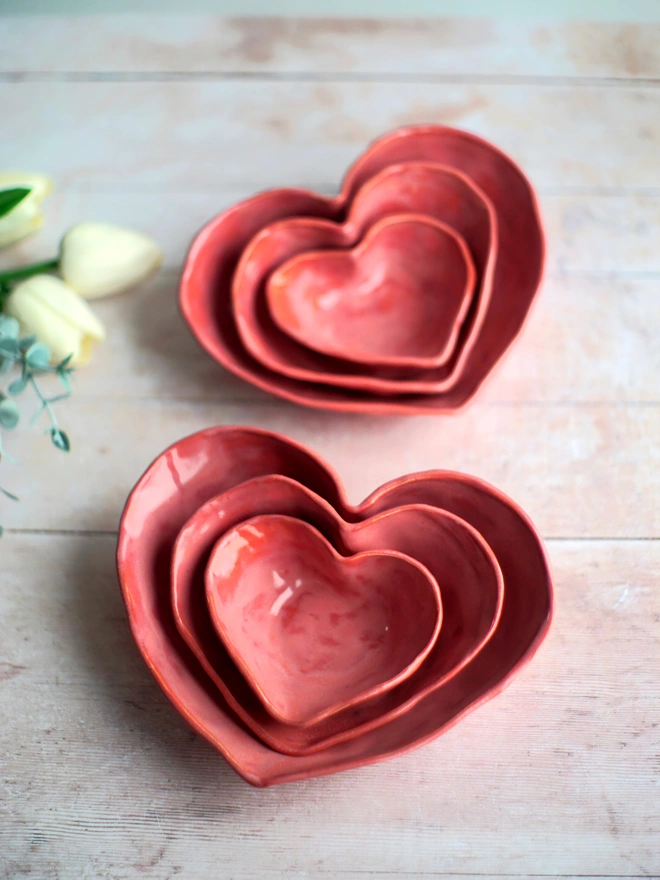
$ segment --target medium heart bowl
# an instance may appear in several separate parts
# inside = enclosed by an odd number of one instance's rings
[[[303,190],[275,189],[255,196],[219,214],[198,235],[188,253],[179,291],[183,316],[204,348],[219,362],[244,379],[276,395],[304,405],[335,410],[380,413],[452,412],[467,404],[520,331],[541,282],[545,251],[540,216],[533,189],[517,165],[493,145],[467,132],[441,126],[415,126],[394,131],[373,143],[348,171],[339,196],[328,199]],[[337,346],[318,345],[318,338],[300,342],[291,321],[274,321],[267,295],[268,278],[288,259],[319,249],[343,250],[358,246],[373,225],[392,214],[421,213],[446,224],[451,216],[464,223],[470,211],[462,210],[463,202],[481,214],[478,222],[466,224],[480,241],[468,247],[478,275],[465,319],[442,333],[451,338],[443,349],[439,332],[434,366],[407,360],[394,366],[390,359],[365,362],[343,338]],[[436,182],[428,191],[417,184],[420,173],[436,174]],[[275,237],[255,254],[253,248],[272,232]],[[280,224],[296,225],[283,233]],[[462,183],[465,196],[456,195]]]
[[[552,612],[551,575],[542,542],[526,515],[508,497],[476,478],[445,471],[430,471],[401,477],[380,488],[358,506],[349,505],[336,474],[313,453],[285,437],[253,428],[211,428],[177,442],[156,459],[138,482],[128,500],[121,520],[117,556],[119,578],[133,636],[156,680],[182,716],[218,750],[245,780],[260,787],[327,774],[384,760],[430,741],[500,690],[533,655],[547,632]],[[416,671],[394,688],[319,723],[320,728],[343,716],[337,726],[321,729],[287,726],[269,716],[215,631],[206,605],[204,572],[219,538],[256,515],[286,515],[316,528],[342,557],[376,549],[403,553],[433,573],[443,596],[443,621],[435,644]],[[437,529],[456,536],[456,563],[464,559],[466,598],[460,603],[460,581],[445,591],[440,578],[443,554],[436,549]],[[296,739],[295,731],[311,731],[312,740]],[[467,625],[473,634],[466,639],[462,632]],[[461,649],[446,661],[456,644]]]

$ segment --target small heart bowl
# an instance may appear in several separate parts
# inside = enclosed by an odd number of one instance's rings
[[[289,516],[265,515],[249,519],[225,534],[213,548],[206,570],[206,598],[214,626],[242,673],[271,715],[284,723],[296,726],[311,726],[339,711],[387,692],[415,672],[431,651],[441,627],[442,609],[439,586],[426,567],[401,553],[389,551],[362,552],[343,558],[313,526]]]

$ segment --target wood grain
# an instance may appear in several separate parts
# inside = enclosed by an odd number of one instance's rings
[[[259,81],[177,82],[87,82],[0,83],[0,105],[13,122],[12,138],[0,142],[0,167],[13,167],[16,157],[55,177],[64,189],[169,192],[206,192],[231,185],[253,191],[275,185],[335,189],[345,169],[373,138],[395,127],[422,122],[456,125],[486,137],[519,161],[538,188],[636,188],[660,190],[660,169],[657,146],[660,141],[660,89],[648,86],[600,88],[564,86],[358,82],[279,82],[266,79]]]
[[[114,571],[113,538],[10,536],[0,613],[0,637],[5,674],[0,690],[6,800],[3,824],[13,844],[6,876],[147,878],[220,876],[245,878],[488,875],[652,875],[660,872],[657,678],[660,671],[660,596],[656,588],[660,542],[549,542],[556,577],[557,615],[549,637],[538,657],[504,693],[430,746],[388,764],[264,792],[248,788],[205,743],[189,731],[153,683],[128,635]]]
[[[7,447],[21,462],[3,477],[6,487],[21,497],[21,503],[3,504],[3,525],[10,528],[60,530],[114,530],[129,490],[154,457],[180,437],[214,424],[246,424],[281,432],[315,449],[339,471],[352,500],[358,502],[385,481],[409,472],[437,468],[464,471],[486,479],[507,493],[525,508],[545,537],[621,537],[654,538],[660,536],[660,509],[656,501],[660,491],[660,407],[639,405],[549,405],[539,406],[475,404],[463,414],[450,417],[364,417],[318,412],[276,402],[266,404],[144,399],[96,400],[75,395],[60,411],[62,425],[73,440],[75,454],[60,456],[37,430],[11,437]]]
[[[658,78],[660,74],[660,25],[651,23],[573,23],[466,19],[405,20],[350,19],[224,19],[215,15],[144,15],[80,16],[75,19],[43,16],[10,17],[3,22],[3,51],[0,57],[0,71],[68,74],[72,72],[170,73],[178,75],[242,73],[310,76],[331,73],[346,75],[464,76],[470,78],[499,76],[597,78]]]

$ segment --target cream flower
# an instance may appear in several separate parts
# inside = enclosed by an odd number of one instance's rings
[[[158,267],[162,259],[162,252],[154,240],[138,232],[107,224],[87,222],[71,227],[62,240],[60,250],[60,271],[65,281],[84,298],[93,299],[116,293],[138,283]]]
[[[35,335],[39,341],[50,349],[53,363],[58,363],[71,354],[70,366],[81,366],[88,361],[94,344],[105,339],[105,329],[84,300],[60,279],[50,275],[36,275],[18,284],[5,301],[4,313],[18,320],[24,335]]]
[[[17,172],[5,172],[0,174],[0,190],[19,188],[27,188],[31,191],[10,211],[0,218],[0,248],[13,243],[39,228],[43,224],[43,219],[40,209],[41,202],[51,191],[53,187],[52,181],[43,175]]]

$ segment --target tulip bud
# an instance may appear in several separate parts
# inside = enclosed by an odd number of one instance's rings
[[[135,231],[106,224],[87,222],[73,227],[65,234],[60,246],[60,271],[65,281],[84,298],[93,299],[116,293],[138,283],[155,270],[162,260],[161,250],[152,239]]]
[[[35,335],[39,341],[50,349],[53,363],[59,363],[71,353],[70,366],[81,366],[89,360],[93,344],[106,338],[104,327],[83,299],[60,279],[50,275],[36,275],[17,285],[5,300],[4,313],[19,320],[23,335]]]
[[[44,175],[14,172],[0,173],[0,190],[4,190],[16,188],[26,188],[31,190],[12,210],[0,218],[0,248],[13,243],[39,228],[43,222],[43,217],[40,211],[40,203],[52,190],[53,182]]]

